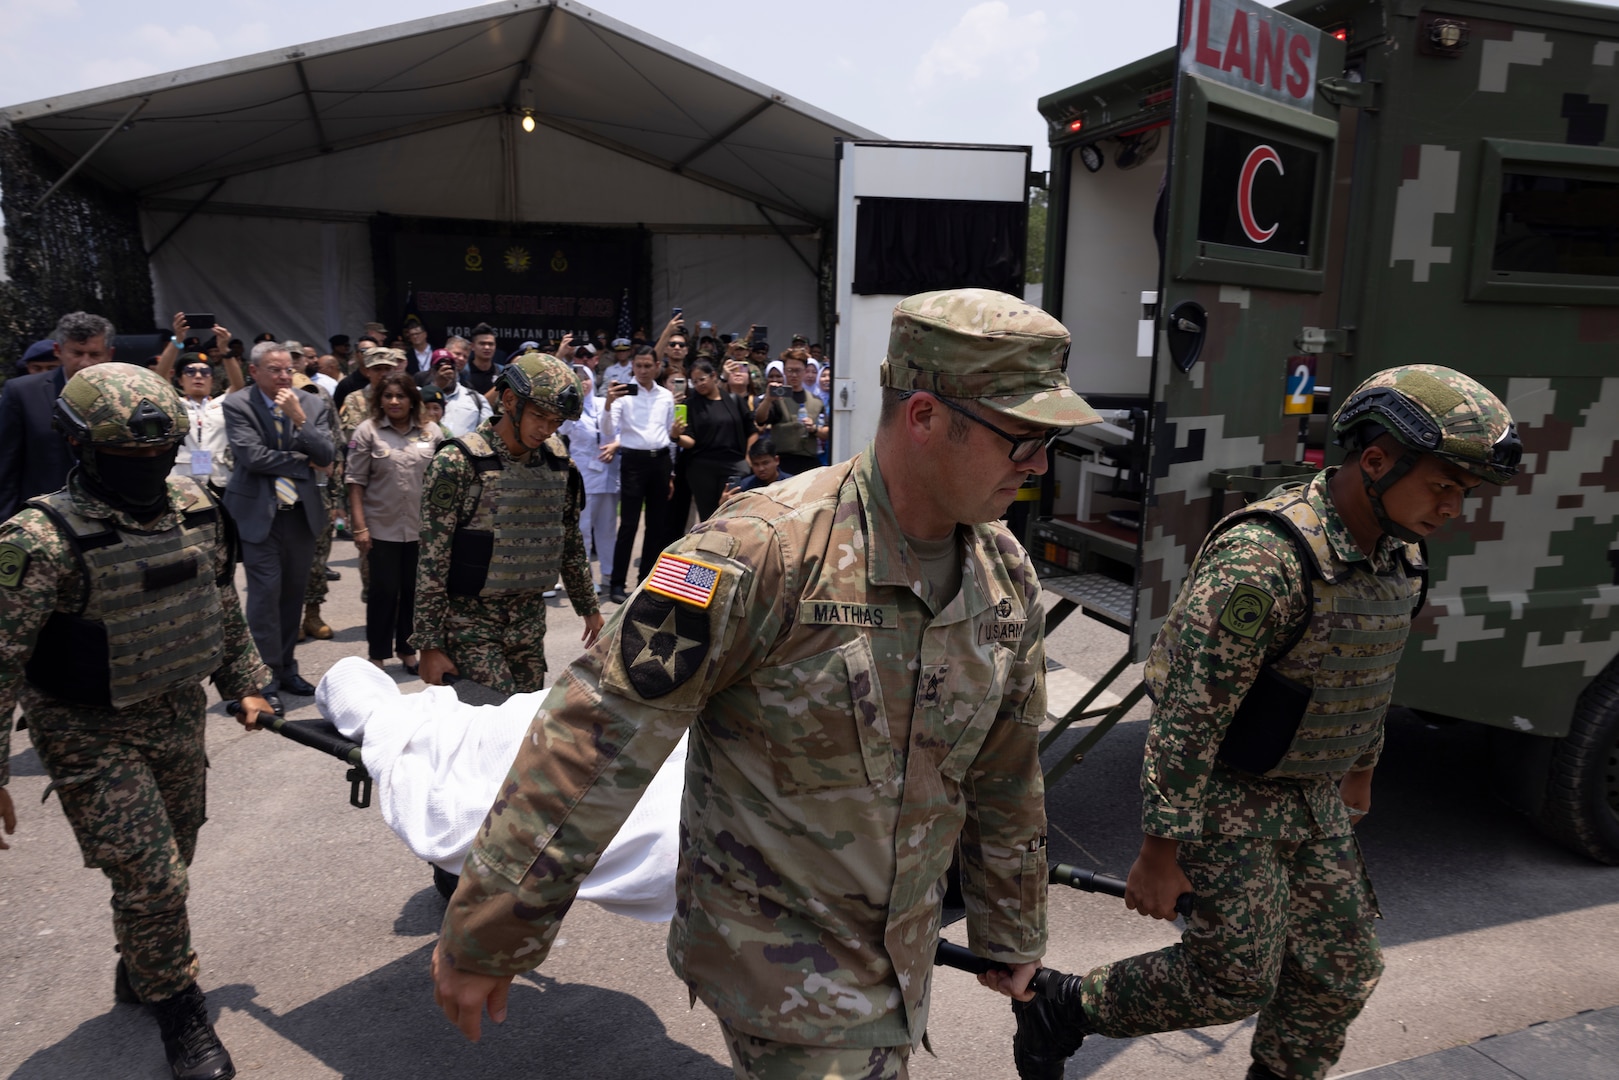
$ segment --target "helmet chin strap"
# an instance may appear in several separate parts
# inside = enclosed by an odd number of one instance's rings
[[[528,403],[525,399],[514,393],[515,405],[510,417],[515,441],[527,451],[539,450],[544,444],[544,438],[541,443],[532,445],[527,442],[523,435],[522,422],[525,408]]]
[[[1385,533],[1406,543],[1419,543],[1423,537],[1416,532],[1399,524],[1389,517],[1382,500],[1382,495],[1413,469],[1419,457],[1408,449],[1380,479],[1374,481],[1361,464],[1357,461],[1364,488],[1380,529]]]

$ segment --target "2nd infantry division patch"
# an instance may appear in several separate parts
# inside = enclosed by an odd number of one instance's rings
[[[12,543],[0,544],[0,587],[14,588],[20,583],[27,569],[30,557],[29,553],[19,545]]]
[[[642,698],[649,700],[665,696],[689,680],[698,670],[709,651],[711,639],[708,614],[687,604],[652,592],[650,586],[640,590],[628,608],[619,631],[620,655],[628,681]]]
[[[1219,619],[1220,625],[1234,634],[1251,639],[1257,638],[1276,600],[1264,591],[1248,584],[1239,584],[1232,591]]]

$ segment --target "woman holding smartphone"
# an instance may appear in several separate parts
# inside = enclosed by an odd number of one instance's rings
[[[723,390],[713,363],[704,357],[692,365],[685,405],[686,419],[682,424],[678,410],[671,434],[681,447],[680,458],[691,499],[696,503],[698,520],[704,520],[714,512],[722,498],[727,479],[742,470],[747,448],[756,431],[752,416],[747,410],[745,401]],[[686,506],[672,505],[671,520],[683,528],[686,515]]]

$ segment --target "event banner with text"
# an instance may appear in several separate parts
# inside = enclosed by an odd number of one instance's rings
[[[646,233],[637,228],[497,227],[478,222],[429,221],[395,218],[379,224],[377,239],[378,279],[391,285],[381,316],[391,330],[398,330],[408,309],[419,316],[436,346],[452,333],[467,336],[479,322],[495,327],[501,350],[508,352],[527,339],[544,343],[570,333],[616,335],[626,294],[632,326],[641,327],[644,284],[648,278]]]

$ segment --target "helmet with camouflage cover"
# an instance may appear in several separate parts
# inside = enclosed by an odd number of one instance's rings
[[[1380,434],[1387,433],[1411,452],[1430,453],[1498,486],[1511,480],[1518,470],[1522,448],[1511,414],[1497,396],[1471,377],[1444,366],[1422,364],[1386,369],[1371,376],[1348,397],[1332,420],[1337,443],[1351,451],[1361,450]]]
[[[53,427],[84,446],[111,447],[174,446],[182,442],[189,430],[188,414],[170,383],[149,369],[125,363],[107,362],[84,368],[67,381],[53,411]]]
[[[583,409],[583,392],[579,380],[568,364],[552,355],[530,352],[509,361],[496,383],[498,389],[510,388],[516,395],[519,403],[517,418],[520,422],[522,404],[529,403],[556,414],[566,421],[578,419]]]

